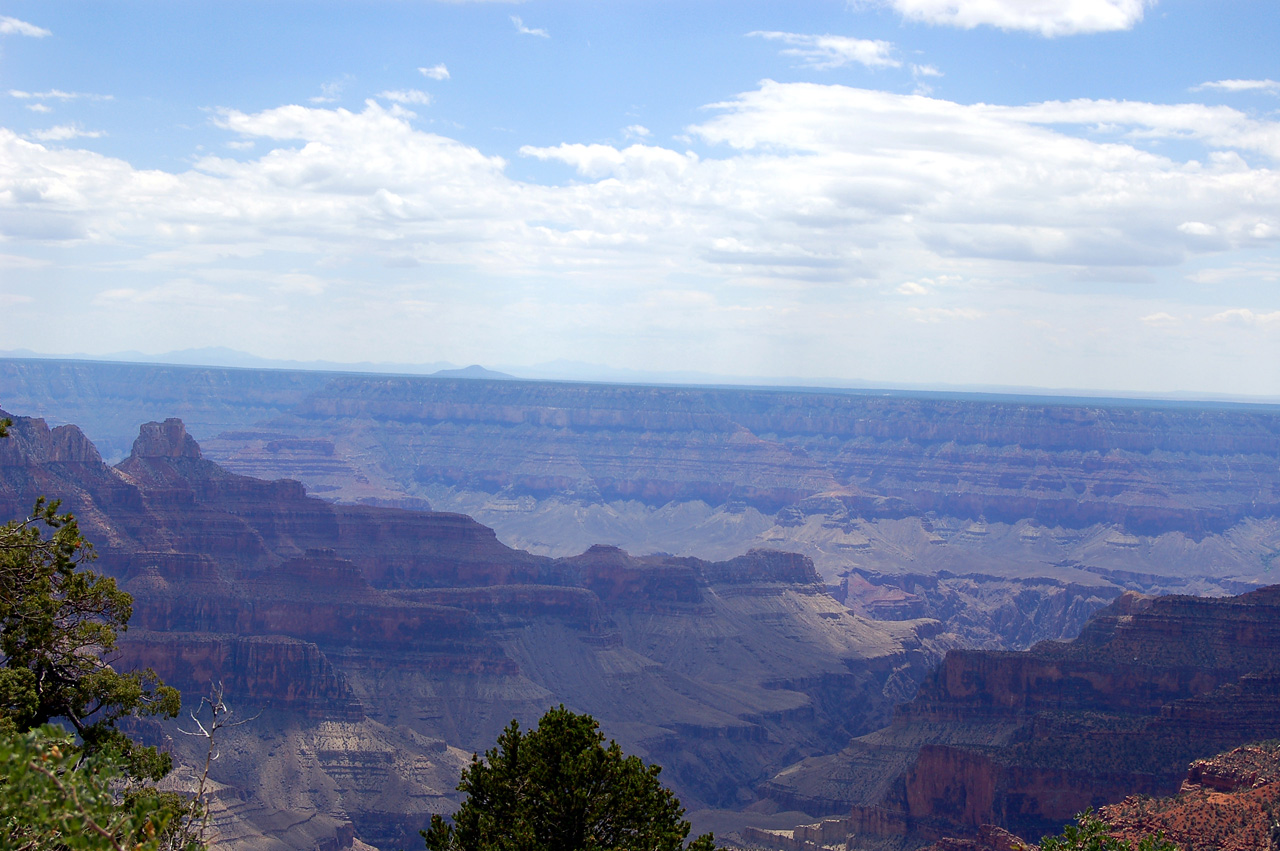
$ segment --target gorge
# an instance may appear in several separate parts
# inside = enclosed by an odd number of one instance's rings
[[[153,667],[192,702],[221,680],[231,702],[259,719],[230,735],[216,779],[219,833],[237,849],[411,848],[430,813],[453,810],[457,772],[513,717],[528,723],[556,702],[593,715],[626,750],[658,763],[702,830],[779,849],[906,849],[999,826],[1034,841],[1086,806],[1175,791],[1189,761],[1263,737],[1279,715],[1265,651],[1276,646],[1271,568],[1280,547],[1280,411],[1264,406],[726,388],[637,387],[0,359],[0,395],[18,423],[0,447],[0,510],[16,517],[40,494],[61,497],[99,549],[99,565],[136,598],[119,663]],[[189,756],[192,745],[174,726],[142,725],[134,732]]]

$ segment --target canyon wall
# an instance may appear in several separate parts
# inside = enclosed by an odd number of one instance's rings
[[[759,800],[755,786],[797,758],[826,752],[886,722],[948,645],[934,620],[873,621],[855,614],[830,596],[811,560],[796,554],[756,549],[720,562],[664,555],[637,557],[605,544],[563,559],[509,549],[490,529],[463,515],[330,503],[309,496],[295,480],[266,481],[230,473],[211,461],[177,418],[143,425],[127,458],[110,468],[78,429],[18,416],[9,439],[0,442],[0,513],[20,517],[39,494],[59,495],[97,546],[96,568],[114,577],[135,597],[134,614],[114,662],[125,667],[150,666],[182,690],[190,707],[218,681],[241,716],[262,715],[230,733],[214,772],[220,835],[240,849],[348,847],[358,839],[381,848],[410,847],[432,812],[450,812],[459,801],[453,786],[470,753],[488,748],[512,717],[527,725],[556,703],[592,715],[627,751],[664,765],[663,778],[691,808],[744,809]],[[143,725],[139,734],[172,748],[187,765],[197,764],[200,741],[181,735],[177,725]],[[188,768],[174,782],[191,782]]]
[[[1275,406],[736,388],[653,387],[6,360],[0,362],[0,402],[20,413],[81,424],[109,459],[125,456],[138,422],[180,414],[209,457],[237,474],[301,481],[309,493],[340,504],[440,509],[470,515],[495,530],[502,543],[539,555],[566,557],[603,543],[632,551],[725,560],[759,547],[797,552],[811,557],[823,579],[854,611],[873,618],[932,617],[976,647],[1026,648],[1039,639],[1073,636],[1088,615],[1124,591],[1229,595],[1267,583],[1280,543],[1280,414]]]
[[[1096,615],[1073,642],[1044,642],[1025,652],[952,650],[886,728],[856,739],[839,753],[806,760],[781,772],[765,787],[779,806],[835,816],[806,831],[752,831],[757,841],[780,848],[807,848],[805,836],[820,831],[855,849],[914,848],[947,837],[977,837],[985,825],[995,825],[1029,840],[1057,832],[1078,813],[1137,795],[1166,796],[1177,793],[1190,761],[1250,742],[1274,737],[1280,706],[1280,675],[1274,657],[1280,642],[1280,586],[1271,586],[1235,597],[1211,599],[1181,596],[1153,598],[1127,593]]]

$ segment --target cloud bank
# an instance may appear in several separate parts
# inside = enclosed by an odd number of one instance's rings
[[[783,359],[867,358],[908,338],[920,354],[956,371],[937,380],[964,380],[968,368],[1016,369],[994,344],[1057,352],[1073,369],[1089,357],[1079,327],[1123,341],[1135,334],[1191,334],[1278,335],[1273,306],[1240,300],[1198,309],[1173,289],[1195,285],[1180,270],[1274,252],[1280,240],[1280,123],[1222,106],[1091,100],[1000,106],[831,85],[767,82],[708,108],[707,117],[685,131],[698,151],[664,146],[637,124],[624,130],[628,143],[525,146],[519,153],[552,169],[547,182],[516,179],[507,160],[423,128],[389,91],[357,110],[291,105],[254,112],[223,110],[213,119],[250,157],[205,156],[184,172],[141,169],[117,158],[0,131],[0,225],[9,252],[76,254],[95,289],[83,299],[102,308],[159,311],[188,306],[230,311],[255,304],[232,325],[297,321],[300,334],[365,339],[370,347],[422,336],[412,325],[427,322],[462,353],[482,340],[564,355],[562,340],[599,344],[623,359],[627,346],[679,338],[705,369]],[[1140,303],[1114,302],[1114,332],[1095,293],[1085,309],[1072,295],[1106,282],[1148,281]],[[992,345],[989,362],[966,362],[941,346]],[[1177,141],[1178,155],[1162,152],[1163,140]]]

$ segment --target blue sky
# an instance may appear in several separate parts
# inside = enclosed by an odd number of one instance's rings
[[[688,370],[727,376],[1280,396],[1280,59],[1280,5],[1268,0],[886,0],[848,3],[712,2],[35,2],[0,2],[0,348],[100,354],[224,346],[266,357],[302,360],[474,363],[515,369],[561,359],[653,372]]]

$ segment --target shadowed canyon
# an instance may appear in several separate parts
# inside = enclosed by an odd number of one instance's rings
[[[39,494],[61,497],[99,548],[98,566],[136,597],[120,663],[153,667],[192,702],[217,679],[256,722],[231,732],[215,774],[218,829],[228,846],[258,849],[411,848],[430,814],[455,808],[457,772],[514,716],[527,724],[556,702],[593,715],[626,750],[658,763],[700,828],[780,849],[907,849],[1000,826],[1033,841],[1082,810],[1139,793],[1174,795],[1190,761],[1272,735],[1280,707],[1271,657],[1280,641],[1272,565],[1280,549],[1280,410],[1265,406],[723,388],[642,387],[12,360],[0,361],[0,400],[18,423],[0,447],[0,509],[19,517]],[[135,733],[191,757],[193,745],[171,725],[141,724]]]

